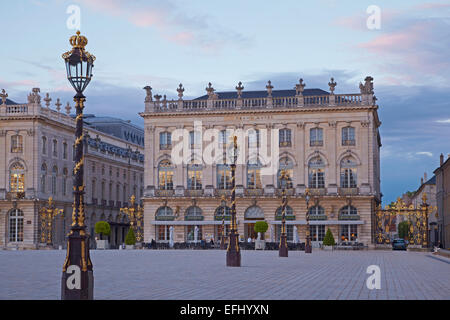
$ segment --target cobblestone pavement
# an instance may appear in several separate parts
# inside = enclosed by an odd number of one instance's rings
[[[327,252],[316,250],[310,255],[300,252],[291,251],[288,258],[278,258],[278,251],[242,251],[242,268],[226,268],[225,263],[225,251],[215,250],[129,250],[114,250],[102,251],[92,250],[91,256],[94,267],[95,288],[94,293],[95,299],[186,299],[190,300],[241,299],[393,299],[450,299],[450,259],[432,257],[430,253],[378,251],[341,251]],[[0,299],[60,299],[60,286],[62,265],[65,257],[65,251],[0,251]],[[381,290],[369,290],[366,286],[366,280],[370,275],[365,272],[369,265],[378,265],[381,270]]]

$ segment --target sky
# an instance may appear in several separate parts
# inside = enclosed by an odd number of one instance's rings
[[[292,89],[301,76],[309,88],[327,89],[330,76],[337,82],[336,93],[359,93],[358,85],[368,74],[374,78],[374,89],[379,109],[381,140],[381,186],[384,204],[394,200],[404,192],[418,189],[424,171],[430,177],[439,164],[439,154],[450,155],[450,1],[355,1],[321,0],[317,1],[283,0],[278,1],[236,0],[219,1],[181,0],[158,1],[86,0],[19,0],[2,2],[2,49],[0,53],[0,89],[4,88],[12,101],[23,103],[33,87],[40,87],[42,96],[49,91],[54,103],[58,97],[63,103],[72,101],[73,92],[67,81],[61,54],[71,49],[68,40],[75,32],[74,27],[79,21],[79,29],[90,40],[86,49],[97,57],[93,80],[86,90],[87,102],[86,112],[101,115],[114,115],[142,126],[143,122],[137,113],[143,111],[145,92],[142,88],[151,84],[154,92],[176,98],[178,84],[183,83],[186,99],[203,95],[208,81],[219,91],[231,91],[241,80],[246,90],[264,90],[269,79],[275,89]],[[71,5],[79,9],[79,18],[71,9]]]

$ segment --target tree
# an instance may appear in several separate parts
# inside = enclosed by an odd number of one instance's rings
[[[257,221],[254,226],[254,230],[256,233],[260,233],[259,232],[263,234],[267,231],[268,227],[268,225],[266,221]]]
[[[403,221],[398,224],[398,234],[399,238],[407,239],[409,234],[409,230],[410,226],[409,221]]]
[[[330,246],[336,245],[335,244],[335,240],[331,231],[330,228],[328,228],[325,236],[323,241],[323,245]]]
[[[111,229],[109,223],[105,221],[100,221],[95,224],[95,233],[100,234],[100,240],[102,240],[102,236],[104,235],[109,236],[111,232]]]
[[[125,244],[128,245],[135,245],[136,241],[135,232],[134,234],[133,228],[129,228],[128,232],[125,239]]]

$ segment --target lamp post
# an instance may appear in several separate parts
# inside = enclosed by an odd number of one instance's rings
[[[222,212],[222,228],[220,245],[220,249],[223,250],[226,248],[225,239],[226,234],[225,231],[225,219],[226,203],[225,196],[222,196],[222,199],[221,204],[223,209]]]
[[[141,243],[143,240],[143,233],[142,229],[143,223],[143,209],[140,205],[136,204],[135,197],[133,194],[130,199],[131,205],[130,207],[125,207],[120,209],[120,213],[122,214],[126,214],[128,218],[130,221],[131,229],[132,227],[136,235],[136,239],[137,243]]]
[[[280,178],[282,186],[282,214],[281,231],[279,249],[279,257],[288,257],[287,235],[286,234],[286,224],[285,215],[287,203],[286,188],[287,181],[288,179],[287,174],[285,169],[282,169],[280,174]]]
[[[64,211],[61,209],[55,209],[54,204],[52,197],[49,197],[48,201],[47,206],[42,207],[39,212],[41,217],[41,243],[45,243],[49,246],[53,245],[52,231],[52,227],[54,218],[58,215],[64,215]]]
[[[227,250],[226,265],[232,267],[241,267],[241,255],[239,245],[239,236],[237,232],[236,211],[236,203],[235,192],[236,188],[235,181],[235,177],[237,157],[237,136],[234,136],[233,141],[233,148],[231,168],[231,188],[232,186],[231,201],[232,206],[231,209],[231,225]]]
[[[312,253],[311,242],[310,228],[309,221],[309,205],[310,195],[308,187],[305,192],[305,197],[307,210],[306,215],[306,234],[305,249],[305,253]]]
[[[84,103],[86,99],[83,93],[92,78],[92,70],[95,57],[84,50],[88,42],[86,37],[80,35],[79,30],[76,35],[70,38],[70,43],[73,49],[61,55],[65,61],[68,80],[76,91],[74,98],[76,108],[75,157],[75,165],[73,171],[74,180],[73,185],[73,192],[74,198],[72,214],[72,225],[68,236],[67,253],[63,268],[61,288],[61,298],[64,300],[92,300],[94,284],[93,268],[89,252],[89,238],[86,232],[84,205],[84,193],[85,188],[83,179],[84,169],[83,140],[83,115]]]

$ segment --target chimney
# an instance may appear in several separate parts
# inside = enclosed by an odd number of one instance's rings
[[[440,166],[442,166],[444,162],[444,156],[441,152],[440,159]]]
[[[424,181],[423,177],[421,177],[420,184],[421,185],[423,185]]]
[[[428,173],[424,172],[424,182],[425,182],[429,181],[427,179],[427,174]]]

